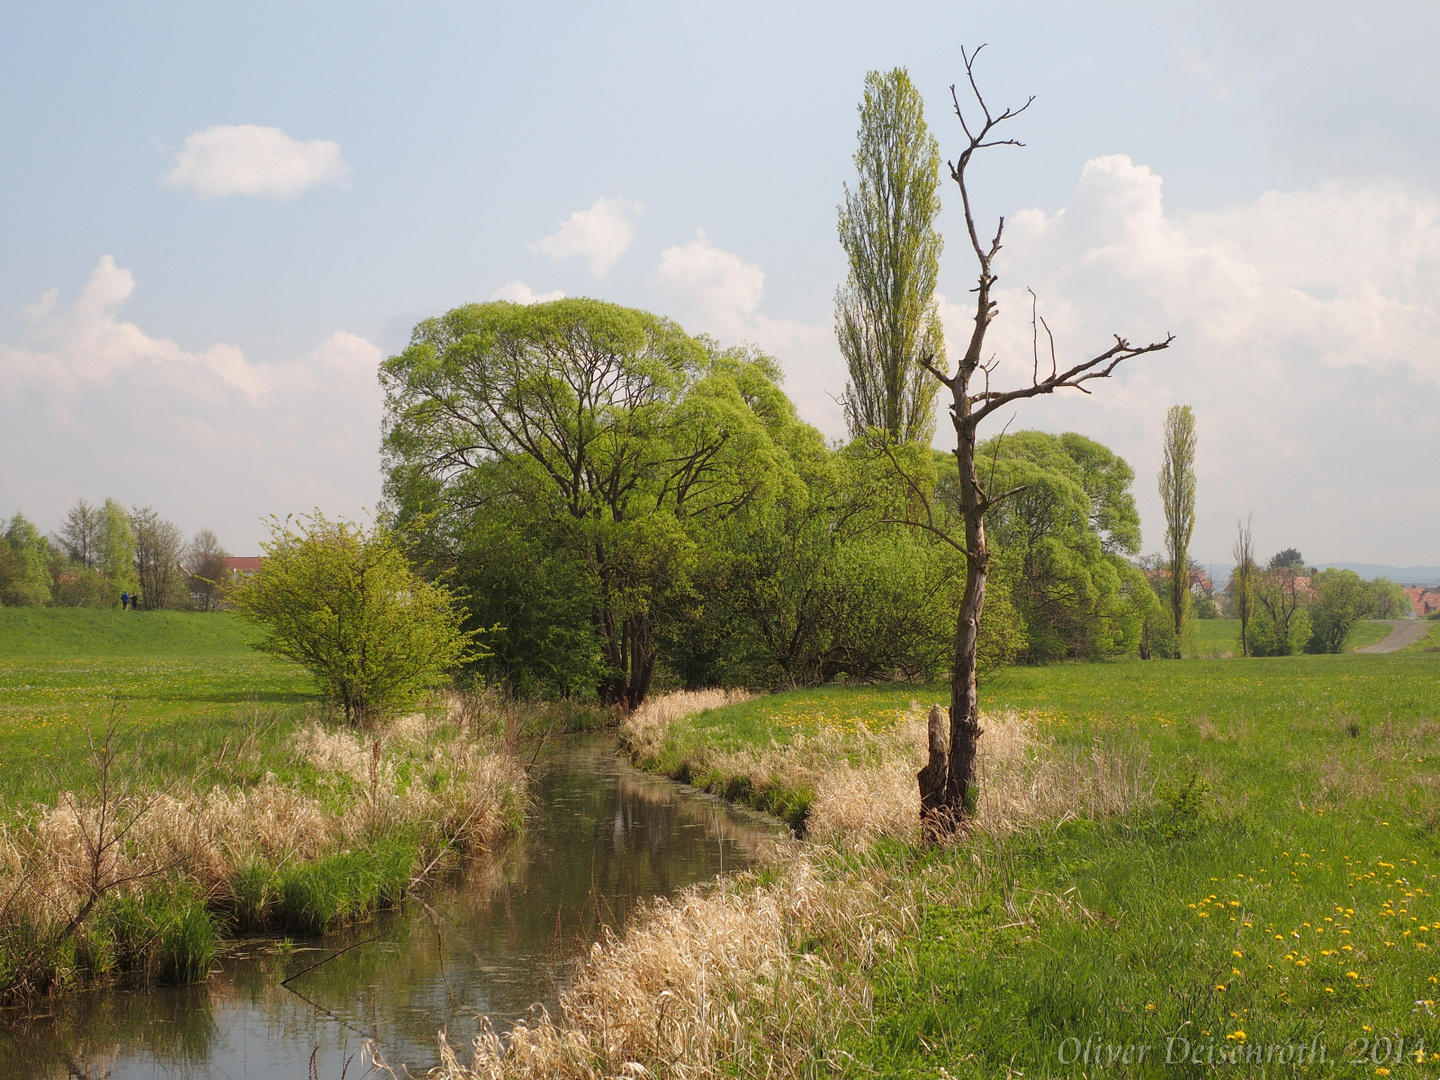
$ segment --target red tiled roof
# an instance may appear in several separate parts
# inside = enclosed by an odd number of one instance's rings
[[[224,561],[226,569],[233,574],[258,572],[263,558],[259,556],[250,557],[227,557]]]

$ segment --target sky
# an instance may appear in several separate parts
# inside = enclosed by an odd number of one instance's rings
[[[1191,553],[1203,562],[1227,562],[1238,518],[1251,515],[1259,554],[1297,546],[1310,561],[1440,564],[1440,64],[1440,8],[1422,3],[1161,2],[585,4],[45,4],[13,0],[0,18],[0,515],[22,512],[49,531],[79,497],[154,507],[189,533],[208,526],[237,555],[257,552],[271,514],[363,515],[381,500],[379,361],[405,347],[414,322],[466,302],[586,295],[664,313],[692,331],[755,344],[779,359],[802,416],[838,439],[846,374],[832,331],[834,292],[846,274],[835,218],[852,165],[864,73],[904,65],[918,85],[944,158],[961,148],[948,87],[964,77],[961,49],[984,45],[977,78],[994,106],[1036,101],[1010,130],[1026,146],[991,149],[972,164],[972,194],[982,222],[1007,219],[991,344],[1001,380],[1029,377],[1031,288],[1066,363],[1104,351],[1117,333],[1136,343],[1177,335],[1167,352],[1136,360],[1093,391],[1020,404],[996,426],[1080,431],[1112,447],[1134,467],[1146,551],[1162,547],[1165,525],[1156,490],[1165,409],[1190,404],[1198,426],[1198,507]],[[953,184],[942,187],[940,311],[952,346],[964,342],[974,269]]]

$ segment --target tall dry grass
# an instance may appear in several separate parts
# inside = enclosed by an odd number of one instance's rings
[[[560,1018],[519,1024],[503,1038],[488,1029],[460,1052],[440,1038],[441,1065],[428,1074],[436,1080],[572,1078],[588,1080],[617,1076],[732,1077],[800,1077],[833,1070],[843,1064],[834,1054],[848,1028],[869,1016],[870,1000],[864,973],[894,949],[904,927],[915,925],[915,897],[896,895],[896,879],[874,866],[854,866],[848,873],[822,867],[815,853],[806,851],[765,880],[746,873],[650,906],[624,935],[597,942],[576,983],[561,997]],[[385,1070],[383,1056],[372,1047],[378,1068]]]
[[[452,709],[436,709],[366,731],[336,730],[312,721],[293,742],[293,754],[307,780],[284,783],[270,773],[253,786],[177,784],[169,790],[140,790],[123,774],[124,762],[112,763],[110,783],[96,792],[61,791],[53,805],[36,807],[16,820],[0,822],[0,996],[22,993],[74,973],[47,967],[46,942],[58,951],[102,899],[141,895],[163,883],[182,886],[224,910],[241,873],[260,865],[275,872],[391,836],[403,835],[422,861],[431,863],[445,852],[487,849],[522,821],[527,802],[525,771],[515,756],[453,721]]]
[[[572,988],[561,997],[560,1016],[518,1025],[503,1037],[489,1029],[460,1052],[440,1038],[441,1065],[429,1073],[433,1080],[479,1080],[664,1076],[696,1080],[718,1077],[801,1078],[844,1069],[837,1047],[872,1015],[868,976],[876,962],[893,954],[918,927],[918,912],[924,903],[964,904],[973,883],[963,874],[912,873],[898,860],[868,858],[865,849],[879,839],[920,840],[917,770],[925,759],[925,719],[917,704],[903,723],[886,732],[828,733],[725,756],[718,764],[760,785],[781,778],[814,785],[807,841],[761,874],[744,874],[653,905],[620,936],[597,943]],[[979,764],[982,795],[975,827],[1000,837],[1073,816],[1102,816],[1135,810],[1152,799],[1148,763],[1097,745],[1075,752],[1058,749],[1032,717],[1011,713],[985,717]],[[723,701],[687,695],[679,700],[659,699],[650,713],[631,719],[626,736],[641,756],[663,745],[670,723]],[[1077,900],[1036,894],[1022,907],[1013,896],[1014,919],[1091,917]]]
[[[682,691],[650,696],[621,723],[620,734],[626,746],[638,761],[653,757],[664,743],[674,722],[711,709],[742,703],[754,697],[748,691],[737,689],[717,689]]]

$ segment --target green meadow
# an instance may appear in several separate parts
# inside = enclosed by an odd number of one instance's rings
[[[1434,1076],[1440,1052],[1440,657],[1432,643],[1399,654],[1072,664],[1006,670],[991,676],[980,689],[985,710],[1027,714],[1047,754],[1128,760],[1151,796],[1125,814],[1063,817],[1042,828],[999,837],[979,832],[951,847],[920,847],[889,840],[863,852],[828,856],[837,871],[865,862],[910,883],[921,898],[916,923],[870,975],[874,1020],[843,1048],[857,1075],[948,1077],[1047,1076],[1199,1076],[1222,1066],[1243,1075]],[[913,705],[946,700],[946,687],[880,687],[810,689],[760,698],[679,721],[654,767],[681,773],[708,748],[742,749],[794,742],[797,736],[891,726]],[[756,792],[731,784],[743,796],[804,807],[809,791]]]
[[[84,609],[0,608],[0,805],[13,807],[54,800],[57,789],[87,782],[84,762],[91,738],[100,739],[114,717],[151,778],[189,776],[251,734],[277,750],[316,699],[312,682],[303,670],[250,649],[250,630],[229,613],[130,612]]]

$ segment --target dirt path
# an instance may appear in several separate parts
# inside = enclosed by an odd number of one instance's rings
[[[1391,629],[1390,635],[1378,643],[1354,651],[1358,653],[1375,654],[1392,652],[1419,641],[1433,628],[1433,624],[1425,620],[1380,620]]]

